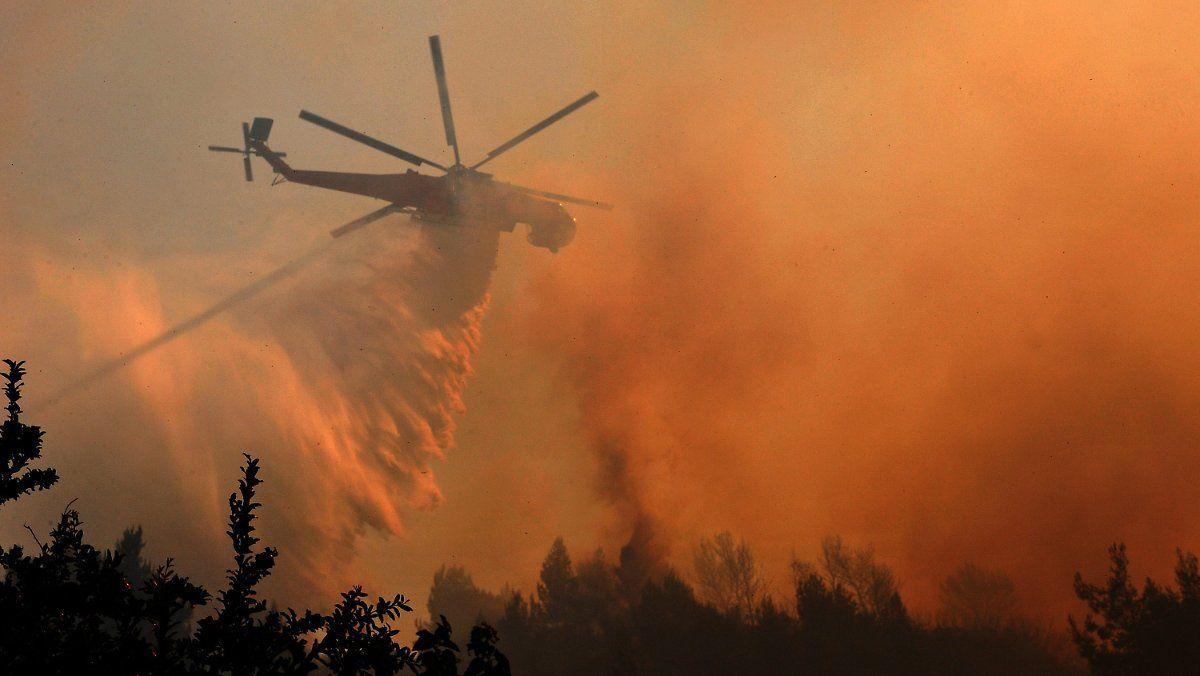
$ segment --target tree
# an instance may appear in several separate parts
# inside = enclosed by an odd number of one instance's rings
[[[792,562],[796,593],[796,613],[802,627],[807,631],[829,632],[833,635],[843,635],[846,630],[857,621],[861,611],[852,594],[839,582],[828,582],[810,566],[800,562]]]
[[[831,585],[843,586],[851,591],[860,608],[866,613],[875,617],[901,620],[907,616],[901,600],[894,574],[886,565],[875,562],[874,549],[868,548],[856,550],[846,545],[840,536],[828,536],[822,540],[822,556],[821,563]]]
[[[595,674],[626,673],[629,650],[629,602],[616,568],[607,561],[601,550],[574,563],[562,539],[557,537],[543,561],[536,591],[527,602],[518,594],[511,595],[503,618],[497,623],[505,642],[505,649],[520,672],[527,674]]]
[[[19,545],[0,552],[0,565],[6,572],[0,588],[0,662],[14,673],[99,673],[119,666],[127,672],[176,672],[184,661],[170,621],[181,608],[206,604],[208,593],[174,572],[169,562],[155,571],[145,589],[135,589],[122,573],[120,556],[98,550],[86,543],[78,511],[65,509],[45,544],[39,543],[34,554],[27,554]]]
[[[622,609],[620,582],[613,566],[609,565],[602,550],[597,550],[590,556],[580,561],[576,568],[572,612],[579,624],[586,626],[586,630],[594,636],[601,636],[611,629],[619,622],[618,618]]]
[[[142,554],[145,546],[144,533],[141,525],[124,529],[121,538],[114,544],[113,553],[119,557],[118,569],[131,584],[138,586],[146,583],[155,571],[150,563],[143,558]]]
[[[795,584],[795,609],[799,624],[799,642],[810,665],[819,665],[832,671],[848,672],[861,652],[856,648],[861,636],[869,630],[869,624],[852,595],[844,586],[836,582],[828,582],[812,568],[801,564],[794,564]]]
[[[1108,579],[1101,585],[1087,584],[1078,572],[1075,577],[1075,593],[1090,609],[1080,624],[1073,617],[1069,618],[1070,631],[1080,653],[1096,674],[1194,674],[1200,662],[1200,565],[1195,554],[1178,551],[1175,572],[1177,588],[1163,587],[1148,578],[1140,592],[1132,582],[1129,573],[1129,560],[1124,544],[1114,544],[1109,548],[1110,566]]]
[[[22,410],[19,404],[25,371],[23,362],[5,359],[3,363],[8,367],[3,375],[7,417],[0,425],[0,505],[29,493],[50,488],[59,480],[55,469],[40,469],[28,468],[31,462],[40,458],[43,440],[43,432],[39,427],[24,424],[20,419]]]
[[[533,613],[550,622],[561,622],[571,614],[571,607],[575,598],[576,580],[573,565],[563,539],[559,537],[554,542],[542,565],[537,586],[537,599],[532,609]]]
[[[968,562],[960,567],[940,583],[938,620],[946,625],[973,628],[983,627],[998,628],[1013,620],[1017,602],[1013,581],[1002,571],[985,569]]]
[[[338,673],[360,673],[393,674],[407,668],[417,671],[421,652],[396,643],[391,639],[399,632],[391,626],[402,614],[413,610],[402,594],[368,603],[360,586],[343,593],[330,614],[270,609],[257,595],[257,586],[272,572],[279,552],[271,547],[258,548],[254,524],[260,504],[255,501],[256,489],[261,483],[258,460],[247,454],[237,492],[230,494],[229,536],[234,549],[234,566],[227,570],[227,586],[219,592],[217,614],[198,621],[193,651],[197,662],[207,668],[234,673],[303,673],[314,670],[318,663]]]
[[[435,573],[429,596],[427,607],[432,618],[444,616],[453,624],[468,626],[472,623],[483,621],[494,623],[504,614],[505,606],[504,595],[491,593],[477,586],[469,573],[461,566],[443,566]]]
[[[800,625],[798,639],[807,664],[821,673],[920,673],[929,669],[921,653],[921,628],[909,619],[890,568],[876,562],[872,549],[855,550],[845,545],[840,537],[826,537],[822,543],[821,567],[798,561],[793,562],[793,574],[796,587],[796,610]]]
[[[509,661],[506,656],[495,647],[499,637],[498,631],[485,622],[473,627],[468,644],[468,651],[473,657],[462,676],[510,676],[511,672]]]
[[[229,496],[230,515],[228,535],[233,543],[234,566],[226,571],[227,586],[218,593],[218,610],[214,616],[203,618],[197,623],[196,648],[203,662],[223,671],[238,673],[272,673],[299,668],[306,658],[305,634],[323,628],[324,618],[307,613],[303,617],[267,609],[265,602],[257,598],[257,585],[272,572],[278,551],[271,547],[255,550],[259,539],[254,534],[255,511],[262,505],[254,501],[256,487],[261,483],[258,460],[244,453],[246,460],[237,491]]]
[[[694,552],[693,560],[698,590],[702,599],[724,612],[751,613],[760,603],[764,594],[765,582],[761,569],[757,563],[751,549],[744,539],[735,540],[730,532],[724,531],[711,538],[702,538]]]

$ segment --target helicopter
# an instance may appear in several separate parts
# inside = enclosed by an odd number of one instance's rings
[[[454,124],[439,36],[433,35],[429,39],[447,145],[453,150],[454,163],[447,166],[404,150],[306,110],[300,112],[299,118],[418,167],[425,165],[441,171],[442,175],[429,175],[409,169],[403,173],[373,174],[292,169],[284,160],[285,155],[266,146],[274,120],[260,116],[252,124],[242,123],[244,149],[210,145],[210,151],[242,153],[247,182],[252,180],[250,157],[262,157],[279,177],[274,182],[290,182],[371,197],[388,202],[386,206],[330,231],[333,237],[340,237],[393,213],[404,213],[421,222],[452,227],[481,227],[512,233],[518,223],[529,225],[528,243],[555,252],[573,240],[577,223],[563,205],[567,203],[608,210],[614,208],[609,204],[531,188],[497,180],[478,168],[599,97],[593,90],[487,153],[482,159],[468,166],[462,162]]]

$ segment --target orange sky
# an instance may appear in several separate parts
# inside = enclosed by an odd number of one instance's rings
[[[527,587],[555,534],[579,552],[603,545],[613,556],[639,518],[654,524],[655,550],[685,569],[695,538],[726,528],[747,536],[780,586],[790,554],[810,555],[827,532],[876,548],[920,608],[945,572],[967,559],[1009,570],[1031,611],[1065,612],[1075,569],[1098,573],[1109,541],[1127,540],[1139,571],[1164,574],[1177,546],[1197,548],[1197,405],[1196,224],[1200,181],[1191,161],[1199,139],[1193,5],[1059,3],[965,9],[945,4],[755,4],[754,12],[721,4],[484,3],[247,8],[239,4],[69,11],[31,2],[0,30],[0,82],[8,92],[0,134],[0,228],[27,261],[0,271],[8,301],[0,352],[31,360],[31,388],[52,389],[319,241],[326,229],[374,208],[356,198],[241,181],[236,161],[202,152],[207,143],[233,143],[240,120],[259,113],[278,118],[273,140],[304,168],[395,171],[396,163],[295,120],[303,106],[427,156],[439,155],[439,120],[424,35],[441,32],[463,149],[471,157],[593,87],[602,98],[492,167],[506,179],[618,203],[611,215],[578,209],[579,239],[556,256],[505,237],[453,449],[427,449],[433,475],[381,471],[368,461],[354,418],[331,413],[331,400],[361,412],[373,377],[309,365],[340,351],[297,339],[343,315],[300,312],[286,290],[182,340],[43,420],[63,487],[25,503],[0,529],[10,539],[75,495],[97,536],[111,539],[128,522],[145,521],[152,552],[219,568],[220,506],[243,447],[265,455],[267,530],[302,564],[421,597],[437,564],[460,561],[484,584]],[[415,240],[400,222],[382,222],[362,249],[321,267],[325,288],[372,286],[368,298],[389,299],[391,286],[370,276],[369,255],[390,256],[383,278],[403,286]],[[342,311],[394,327],[366,345],[372,367],[439,352],[405,316],[357,299]],[[311,525],[361,533],[347,563],[313,540]],[[333,465],[348,471],[316,500],[303,489],[309,476]],[[253,316],[276,317],[288,332],[263,330]],[[342,429],[337,453],[318,441]],[[338,495],[375,495],[354,508]]]

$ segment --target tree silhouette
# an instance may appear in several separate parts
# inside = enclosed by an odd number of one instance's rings
[[[421,652],[420,664],[429,676],[454,676],[458,675],[459,647],[451,639],[451,627],[447,619],[443,616],[430,628],[419,630],[417,640],[414,647]]]
[[[1075,592],[1090,611],[1079,624],[1074,617],[1068,618],[1071,634],[1081,654],[1097,674],[1195,674],[1200,663],[1200,564],[1194,554],[1177,551],[1175,574],[1177,589],[1161,586],[1148,578],[1140,592],[1132,582],[1128,571],[1129,561],[1124,544],[1114,544],[1109,548],[1110,566],[1108,579],[1101,585],[1087,584],[1079,573],[1075,577]]]
[[[461,566],[447,566],[443,565],[435,573],[427,604],[430,617],[446,616],[452,624],[463,625],[480,622],[496,622],[505,612],[505,593],[495,594],[482,589],[475,584],[470,574]]]
[[[542,565],[537,588],[537,599],[531,612],[544,621],[553,624],[562,623],[570,616],[572,603],[575,595],[576,581],[573,564],[562,537],[555,540]]]
[[[259,540],[254,534],[255,511],[262,505],[254,500],[256,487],[260,484],[258,460],[244,453],[246,459],[237,491],[229,496],[230,517],[228,534],[234,549],[234,567],[226,571],[227,586],[218,593],[218,607],[215,615],[201,619],[197,624],[194,650],[199,661],[222,671],[237,673],[282,673],[307,669],[316,655],[307,649],[306,635],[323,628],[327,618],[307,611],[302,616],[293,611],[268,610],[265,602],[257,598],[256,586],[272,572],[278,552],[269,546],[256,551]]]
[[[694,551],[693,560],[698,591],[703,599],[722,611],[752,612],[762,600],[765,588],[765,580],[751,549],[744,539],[735,540],[731,532],[725,531],[710,538],[702,538]]]
[[[19,404],[25,371],[24,362],[4,359],[7,369],[3,375],[7,417],[0,425],[0,505],[29,493],[50,488],[59,480],[55,469],[36,469],[27,467],[32,461],[40,458],[43,440],[43,433],[40,427],[27,425],[20,420],[22,409]]]
[[[601,553],[581,562],[577,570],[562,539],[557,537],[542,564],[535,597],[530,600],[527,616],[523,602],[518,597],[509,606],[509,612],[500,624],[507,642],[517,626],[524,626],[529,633],[517,640],[528,652],[522,654],[521,671],[532,669],[537,673],[570,673],[587,674],[608,672],[609,657],[617,651],[624,631],[620,618],[622,614],[616,572],[605,562]]]
[[[121,538],[114,544],[113,553],[120,557],[118,567],[127,580],[136,585],[142,584],[149,579],[155,571],[149,562],[144,559],[142,555],[145,547],[144,532],[141,526],[126,528],[123,532]]]
[[[823,539],[821,564],[831,584],[845,587],[852,592],[860,608],[869,615],[889,618],[900,621],[906,617],[906,612],[901,601],[894,574],[887,566],[877,563],[873,549],[869,548],[856,550],[845,544],[840,536],[830,536]]]
[[[630,652],[637,672],[661,674],[739,673],[753,673],[742,664],[740,670],[737,650],[739,623],[698,600],[693,589],[672,569],[661,578],[645,584],[637,601],[631,608],[631,632],[634,642]]]
[[[940,584],[938,620],[944,624],[969,628],[986,627],[999,628],[1013,619],[1017,603],[1014,584],[1009,576],[1002,571],[984,569],[970,562],[959,567]]]
[[[169,672],[183,660],[175,652],[169,619],[183,606],[205,604],[208,593],[177,574],[167,565],[157,571],[152,584],[146,591],[135,590],[121,572],[119,555],[100,551],[86,543],[78,511],[66,509],[50,533],[49,540],[29,556],[19,545],[0,552],[0,566],[7,572],[0,590],[0,659],[15,673],[96,673],[116,665],[131,672]]]
[[[397,673],[406,666],[416,672],[419,660],[425,660],[420,637],[413,649],[397,644],[392,638],[399,632],[390,625],[404,612],[410,612],[411,608],[403,596],[398,595],[389,600],[379,596],[374,603],[366,602],[367,596],[359,586],[342,594],[342,600],[322,623],[326,635],[314,645],[310,653],[319,657],[321,663],[335,673],[346,674],[371,673],[385,675]],[[424,673],[457,674],[456,671],[426,671]],[[288,620],[296,621],[293,613]],[[314,617],[310,622],[317,624]]]
[[[508,658],[495,647],[500,637],[497,630],[485,622],[473,627],[468,644],[468,651],[473,655],[467,669],[463,672],[463,676],[510,676],[511,672]]]

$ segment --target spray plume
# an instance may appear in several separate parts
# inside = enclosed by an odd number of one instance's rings
[[[78,270],[66,280],[55,272],[59,267],[28,249],[15,259],[44,259],[38,264],[5,271],[18,287],[27,287],[46,309],[64,307],[75,317],[76,335],[62,335],[60,349],[97,349],[151,333],[136,347],[62,391],[69,393],[88,387],[89,400],[121,413],[98,424],[88,405],[53,424],[69,446],[78,443],[93,455],[75,460],[85,467],[118,440],[135,419],[141,440],[128,439],[119,456],[155,481],[120,487],[122,473],[113,471],[109,488],[157,509],[138,515],[150,533],[173,532],[168,545],[202,569],[219,570],[220,489],[235,452],[249,448],[264,455],[267,472],[265,533],[285,550],[286,586],[272,591],[285,601],[320,599],[362,574],[352,568],[358,537],[369,530],[387,535],[402,532],[405,510],[431,507],[441,499],[429,465],[453,445],[454,416],[462,410],[461,393],[470,375],[498,245],[498,232],[408,226],[367,229],[331,244],[322,244],[181,323],[165,328],[155,279],[144,271]]]

